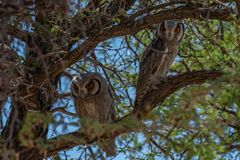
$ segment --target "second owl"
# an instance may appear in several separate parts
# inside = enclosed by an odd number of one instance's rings
[[[99,121],[100,123],[113,122],[115,119],[115,113],[113,97],[112,96],[108,85],[106,81],[100,74],[96,73],[89,72],[89,73],[82,74],[74,77],[71,84],[71,90],[76,110],[77,114],[82,118],[84,117],[89,118],[93,120]],[[115,139],[107,139],[102,142],[98,144],[102,150],[103,150],[109,155],[114,155],[115,153]]]
[[[178,53],[179,48],[179,44],[184,34],[184,26],[182,22],[183,21],[175,20],[167,20],[165,21],[164,21],[158,25],[156,37],[148,47],[143,54],[143,57],[140,63],[140,68],[138,82],[137,86],[135,106],[138,106],[150,90],[155,88],[156,84],[157,84],[162,80],[164,79]]]

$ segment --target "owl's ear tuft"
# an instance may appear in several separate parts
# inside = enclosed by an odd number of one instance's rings
[[[165,29],[164,22],[159,23],[156,27],[156,35],[159,36],[161,31],[163,31]]]
[[[79,89],[77,85],[73,82],[72,81],[71,90],[72,96],[75,98],[77,98],[79,93]]]

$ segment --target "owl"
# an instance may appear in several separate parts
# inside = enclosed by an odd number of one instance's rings
[[[156,38],[152,42],[148,48],[144,51],[143,56],[140,63],[140,68],[138,81],[136,93],[136,97],[135,106],[137,106],[152,89],[157,89],[156,85],[160,83],[165,80],[166,75],[179,51],[179,45],[182,38],[184,34],[184,26],[182,21],[178,20],[166,20],[158,25],[156,33]]]
[[[96,73],[89,72],[84,74],[78,75],[73,78],[71,85],[71,91],[75,106],[77,114],[82,118],[85,117],[94,120],[98,121],[101,123],[113,122],[115,119],[115,113],[113,97],[112,96],[108,85],[107,82],[100,74]],[[107,139],[103,142],[99,143],[100,148],[108,154],[106,155],[115,155],[115,139]]]

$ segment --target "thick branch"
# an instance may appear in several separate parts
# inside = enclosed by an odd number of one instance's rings
[[[97,0],[90,0],[86,8],[90,10],[94,10],[94,9],[98,8],[99,5],[101,1]]]
[[[202,70],[204,71],[187,72],[176,76],[168,77],[168,78],[166,83],[162,83],[157,87],[160,89],[151,91],[145,98],[143,102],[138,106],[135,106],[133,113],[138,116],[142,117],[143,116],[154,108],[155,106],[164,102],[164,100],[176,91],[183,88],[193,84],[199,84],[203,83],[207,80],[211,80],[221,76],[223,72],[216,71],[212,71]]]
[[[70,66],[82,58],[84,52],[86,54],[89,50],[93,49],[101,42],[114,37],[121,36],[129,35],[133,35],[142,30],[160,22],[167,19],[178,19],[191,18],[200,20],[213,19],[223,20],[227,21],[231,20],[231,13],[229,9],[223,9],[201,8],[194,8],[190,6],[182,7],[160,11],[152,15],[148,15],[138,20],[131,19],[131,17],[128,18],[123,22],[117,25],[110,27],[106,27],[103,31],[89,35],[89,37],[84,43],[60,60],[53,65],[50,70],[52,75],[56,75],[62,72],[66,68]],[[142,16],[145,14],[143,12]]]
[[[33,5],[33,1],[26,1],[22,0],[20,1],[6,1],[2,2],[1,0],[0,9],[0,15],[3,16],[8,16],[19,15],[17,16],[21,15],[24,15],[26,10],[29,8],[27,7]]]
[[[130,132],[143,130],[143,127],[136,122],[140,121],[135,117],[142,118],[147,113],[151,111],[153,108],[162,103],[163,103],[166,98],[178,90],[186,87],[193,84],[199,84],[203,83],[207,80],[211,80],[219,77],[223,74],[218,71],[208,71],[205,70],[201,71],[197,71],[184,73],[173,77],[169,77],[166,83],[159,85],[159,89],[151,92],[150,93],[145,100],[141,105],[136,107],[136,109],[130,114],[119,120],[113,124],[111,124],[106,127],[101,127],[104,129],[96,134],[92,133],[87,133],[86,130],[77,132],[70,133],[70,134],[47,140],[47,146],[49,146],[48,155],[52,155],[62,150],[66,150],[78,145],[86,144],[90,144],[98,139],[102,139],[112,137],[116,137],[121,134]]]
[[[86,8],[78,13],[73,19],[74,19],[69,26],[69,30],[68,30],[72,38],[73,37],[78,37],[77,39],[83,38],[87,35],[93,34],[93,35],[97,32],[98,32],[107,27],[111,26],[115,23],[111,20],[116,17],[120,19],[125,18],[126,17],[122,16],[123,12],[121,11],[125,11],[126,14],[128,9],[134,4],[136,0],[113,0],[110,2],[102,2],[94,0],[91,0]],[[76,41],[76,39],[70,42],[70,45],[73,45]]]

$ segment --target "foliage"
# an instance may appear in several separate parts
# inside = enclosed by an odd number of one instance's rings
[[[112,159],[228,159],[239,158],[240,143],[239,139],[240,121],[240,55],[240,20],[236,10],[240,6],[237,1],[163,1],[105,0],[101,1],[89,0],[79,1],[75,0],[65,1],[21,1],[17,2],[0,2],[1,25],[0,30],[0,74],[9,76],[0,76],[0,107],[1,111],[0,138],[1,158],[11,159],[13,154],[20,159],[41,159],[45,158],[54,159],[98,159],[107,157],[94,143],[100,139],[112,137],[117,137],[116,141],[118,154]],[[172,83],[170,81],[162,85],[158,92],[160,96],[155,96],[148,98],[159,102],[148,111],[144,106],[134,106],[139,67],[143,52],[155,37],[156,25],[161,21],[169,18],[184,19],[185,27],[185,34],[180,46],[180,51],[168,75],[173,80],[178,80],[177,75],[195,73],[195,71],[214,71],[223,72],[222,76],[208,77],[200,81],[193,81],[186,85],[182,85],[165,97],[160,98]],[[114,98],[117,115],[117,121],[111,124],[103,124],[76,116],[69,86],[74,75],[89,71],[101,73],[108,81]],[[191,76],[187,80],[192,81]]]

